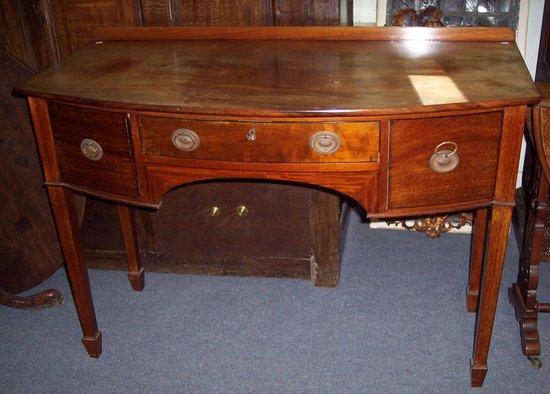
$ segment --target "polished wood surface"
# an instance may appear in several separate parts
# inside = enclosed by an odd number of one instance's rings
[[[407,42],[397,41],[294,40],[199,40],[115,41],[89,45],[55,68],[30,81],[20,92],[32,93],[29,100],[48,186],[88,351],[97,357],[100,343],[87,277],[84,273],[71,189],[125,204],[159,206],[167,192],[184,184],[220,179],[281,181],[330,189],[355,199],[370,217],[407,217],[421,212],[438,214],[476,209],[487,209],[486,232],[481,219],[480,232],[474,242],[471,289],[477,296],[477,315],[471,373],[473,387],[482,385],[487,372],[487,360],[508,237],[526,106],[539,99],[514,44],[489,41],[483,42],[413,42],[427,51],[413,56]],[[113,189],[113,173],[106,171],[99,176],[91,169],[80,174],[94,182],[71,179],[59,167],[77,148],[60,150],[51,108],[73,102],[70,112],[75,144],[92,136],[129,135],[130,141],[122,150],[130,157],[138,193]],[[349,128],[349,122],[366,122],[378,137],[378,159],[368,162],[356,148],[344,145],[344,156],[332,162],[312,160],[302,146],[316,127],[338,122],[345,140],[363,132],[363,128]],[[267,152],[250,154],[248,162],[243,151],[229,154],[222,149],[223,135],[232,137],[226,126],[227,122],[269,123],[268,139],[285,147],[283,154],[269,146],[257,145]],[[204,140],[213,143],[199,158],[175,156],[162,144],[151,154],[143,140],[165,141],[175,124],[209,124]],[[97,119],[128,119],[128,127],[80,128],[79,112],[98,111]],[[137,269],[133,226],[125,208],[121,212],[131,272]],[[179,148],[201,150],[194,134],[186,134]],[[442,167],[452,155],[461,159],[457,166],[442,171],[432,160],[435,156]],[[158,116],[155,125],[142,133],[139,117]],[[63,88],[63,95],[52,95],[51,86],[71,80],[76,84]],[[452,141],[457,150],[451,154],[435,151],[436,147]],[[246,140],[245,129],[238,129],[244,144],[257,140]],[[94,77],[95,89],[81,77]],[[372,139],[364,139],[364,147],[370,152]],[[404,73],[411,84],[401,88]],[[263,136],[261,124],[256,131],[256,138]],[[106,167],[101,158],[90,162]],[[324,248],[317,246],[321,254],[332,253]],[[163,107],[167,112],[156,114]]]
[[[69,183],[112,193],[133,196],[139,195],[135,172],[134,160],[129,143],[129,129],[127,115],[79,108],[56,103],[50,103],[49,108],[50,119],[55,142],[59,167],[62,179]],[[103,152],[103,157],[97,161],[90,160],[82,154],[81,145],[82,140],[78,135],[85,135],[100,145]]]
[[[261,39],[274,40],[344,40],[391,41],[408,40],[412,41],[425,40],[435,41],[504,42],[515,42],[515,34],[511,29],[503,28],[470,27],[459,29],[420,28],[384,27],[352,27],[288,26],[282,27],[218,27],[200,28],[196,27],[174,28],[99,28],[94,31],[93,40],[127,40],[130,36],[135,39],[144,40],[185,39],[205,39],[228,40],[238,39],[255,40]]]
[[[83,333],[82,343],[91,357],[99,357],[102,351],[102,338],[101,333],[98,329],[86,265],[83,259],[82,248],[79,231],[77,215],[74,202],[74,195],[71,190],[60,187],[49,187],[48,192],[56,224],[68,278],[72,285],[71,290]]]
[[[466,304],[468,312],[475,312],[477,311],[483,264],[487,231],[488,209],[485,208],[475,210],[473,226],[471,250],[468,284],[466,295]]]
[[[457,202],[461,199],[469,201],[492,197],[494,190],[501,131],[502,112],[490,112],[490,113],[461,116],[407,120],[398,120],[391,123],[390,128],[392,143],[390,151],[389,186],[389,196],[388,207],[393,208],[411,207],[425,205],[428,200],[431,205]],[[439,144],[447,141],[457,144],[459,163],[457,169],[443,174],[435,172],[426,164]],[[457,186],[464,189],[457,193]],[[433,146],[431,153],[426,147]]]
[[[154,117],[139,117],[142,148],[143,154],[171,156],[207,160],[222,160],[240,162],[372,162],[378,161],[379,143],[379,123],[375,122],[294,123],[228,122],[218,122],[192,121],[174,118]],[[310,141],[314,134],[320,132],[329,132],[337,134],[341,140],[341,145],[337,151],[329,155],[316,152],[310,148]],[[180,150],[172,143],[171,134],[176,130],[181,128],[195,131],[200,139],[200,145],[196,150],[189,152]]]
[[[129,109],[156,110],[216,115],[284,116],[344,116],[373,115],[496,107],[505,104],[523,105],[537,101],[538,95],[514,44],[503,42],[456,42],[411,40],[395,41],[389,46],[386,41],[332,40],[328,37],[323,40],[188,40],[136,41],[101,41],[90,44],[55,67],[33,79],[19,88],[19,92],[40,97]],[[358,31],[369,37],[370,28],[363,28]]]

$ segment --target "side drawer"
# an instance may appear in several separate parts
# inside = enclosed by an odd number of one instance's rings
[[[378,160],[379,144],[379,122],[320,123],[254,122],[197,121],[163,117],[139,116],[139,124],[143,154],[180,157],[195,159],[246,162],[369,162]],[[320,153],[312,147],[312,139],[321,135],[321,144],[325,143],[322,132],[327,132],[329,139],[335,136],[338,147],[334,152]],[[188,133],[191,139],[195,139],[194,146],[188,150],[178,149],[171,138],[177,130]],[[326,140],[329,145],[335,141]]]
[[[450,204],[491,198],[494,192],[502,122],[502,112],[491,112],[491,113],[392,121],[390,127],[389,178],[388,208],[396,208]],[[456,146],[456,156],[459,160],[457,167],[448,172],[440,173],[433,170],[430,166],[430,160],[437,146],[445,142],[450,142],[439,149],[443,149]]]
[[[73,185],[123,196],[138,197],[139,193],[134,160],[130,143],[127,121],[125,114],[88,109],[54,102],[50,102],[48,106],[61,176],[64,182]],[[84,154],[87,149],[88,157]]]

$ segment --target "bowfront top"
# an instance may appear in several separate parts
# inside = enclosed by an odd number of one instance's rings
[[[290,32],[283,39],[265,39],[261,32],[267,29],[242,29],[242,34],[214,40],[212,31],[223,37],[223,29],[204,29],[183,28],[170,30],[172,39],[151,39],[156,29],[135,29],[136,40],[119,40],[106,34],[52,68],[33,78],[18,89],[22,94],[94,104],[123,106],[127,108],[216,115],[299,116],[379,115],[438,110],[482,108],[535,103],[539,98],[516,45],[509,41],[510,30],[496,29],[491,39],[487,39],[487,29],[446,29],[444,37],[438,37],[434,29],[424,28],[420,37],[406,33],[408,28],[354,28],[351,37],[341,37],[342,32],[350,29],[335,28],[333,36],[302,40],[299,36],[314,32],[316,28],[277,29]],[[480,42],[459,42],[455,38],[463,33],[479,38]]]

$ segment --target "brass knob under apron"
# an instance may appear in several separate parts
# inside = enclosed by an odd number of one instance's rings
[[[249,210],[246,206],[242,205],[241,205],[237,207],[237,215],[242,217],[248,215],[249,211]]]
[[[212,206],[209,211],[211,216],[216,217],[220,215],[221,211],[219,207],[217,206]]]

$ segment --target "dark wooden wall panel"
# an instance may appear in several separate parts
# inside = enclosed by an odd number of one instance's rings
[[[273,25],[272,4],[272,0],[179,0],[179,19],[180,25],[219,26],[268,26]]]
[[[0,0],[0,48],[13,55],[37,72],[41,71],[83,46],[89,41],[92,32],[96,27],[167,26],[222,26],[325,25],[352,24],[352,1],[328,0],[94,0]],[[341,4],[345,7],[346,12],[341,11]]]
[[[0,47],[13,56],[23,61],[28,64],[30,63],[29,59],[30,57],[27,46],[25,42],[25,36],[19,14],[18,4],[13,1],[2,1],[0,4]]]
[[[89,39],[93,30],[97,27],[124,27],[141,26],[141,21],[140,8],[137,0],[50,0],[52,22],[59,49],[60,56],[64,57],[83,46]]]
[[[174,26],[178,25],[178,9],[177,0],[140,0],[139,4],[140,6],[141,17],[143,26],[153,27]]]
[[[340,25],[340,0],[274,0],[275,16],[274,24],[282,26],[293,25]]]
[[[39,71],[58,61],[59,57],[56,40],[51,27],[49,0],[1,0],[0,5],[0,49],[4,50],[24,63],[35,71]]]

